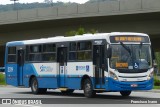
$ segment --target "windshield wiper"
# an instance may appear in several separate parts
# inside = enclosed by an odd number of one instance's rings
[[[127,46],[122,43],[124,42],[120,42],[121,45],[127,50],[131,57],[131,49],[130,51],[129,47],[127,47]]]

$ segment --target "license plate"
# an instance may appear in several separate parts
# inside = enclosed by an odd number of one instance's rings
[[[136,84],[131,84],[131,87],[138,87],[138,85]]]

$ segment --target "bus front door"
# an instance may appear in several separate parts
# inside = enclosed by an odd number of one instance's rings
[[[105,70],[104,63],[104,58],[105,60],[104,55],[104,45],[95,45],[94,47],[93,58],[93,62],[95,66],[95,74],[94,72],[95,80],[95,88],[98,89],[100,88],[101,89],[105,88],[104,87],[105,82],[104,75],[104,68]]]
[[[65,47],[62,47],[58,48],[58,54],[56,55],[58,55],[59,69],[59,78],[58,79],[59,87],[65,87],[65,77],[67,76],[65,76],[67,68],[67,48]]]
[[[17,74],[18,78],[17,77],[18,80],[18,85],[21,86],[23,85],[23,73],[24,59],[24,50],[18,50],[18,57],[17,61],[18,61],[17,71],[18,75]]]

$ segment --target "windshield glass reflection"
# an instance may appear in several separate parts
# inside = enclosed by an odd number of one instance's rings
[[[117,45],[113,45],[111,46],[112,50],[112,56],[110,62],[110,67],[114,69],[146,69],[150,68],[152,64],[151,55],[150,46],[148,45],[142,45],[144,44],[136,45],[130,45],[121,44]]]

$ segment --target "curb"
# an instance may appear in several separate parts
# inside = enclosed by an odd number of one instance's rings
[[[159,89],[155,89],[153,90],[149,90],[149,92],[155,92],[160,93],[160,90]]]
[[[136,91],[134,92],[149,92],[160,93],[160,89],[154,89],[152,90],[148,90]]]
[[[0,87],[7,87],[7,85],[0,85]]]

